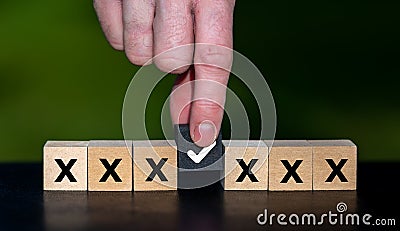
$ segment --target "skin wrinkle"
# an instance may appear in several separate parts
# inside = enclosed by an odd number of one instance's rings
[[[135,18],[129,19],[126,23],[125,21],[125,25],[129,31],[134,31],[140,33],[147,32],[149,25],[143,22],[149,21],[148,18],[142,16],[140,17],[136,16]]]
[[[179,44],[186,39],[186,31],[188,20],[185,13],[182,13],[187,11],[186,5],[184,10],[180,9],[183,7],[176,5],[178,4],[171,4],[168,8],[168,13],[165,12],[165,10],[161,10],[162,14],[168,14],[163,17],[160,14],[159,18],[160,16],[164,22],[165,20],[165,24],[171,25],[171,31],[167,33],[170,35],[166,37],[166,43],[168,43],[168,48],[172,48],[173,47],[177,44]]]
[[[211,101],[207,99],[200,99],[202,100],[197,100],[193,103],[196,103],[199,108],[208,108],[201,111],[203,117],[207,118],[207,117],[211,118],[215,116],[217,114],[221,114],[222,112],[223,107],[222,107],[217,103]]]
[[[132,38],[138,37],[142,34],[152,33],[152,18],[153,20],[152,14],[151,14],[154,10],[150,8],[147,13],[139,13],[134,16],[136,17],[130,17],[126,18],[125,22],[126,30],[132,32],[128,36]],[[135,12],[142,12],[139,10],[135,10]]]
[[[98,3],[102,1],[100,0],[94,0],[93,3],[94,8],[96,12],[105,12],[107,7],[107,5],[105,4],[100,4]],[[116,0],[114,1],[110,1],[109,4],[112,4],[112,7],[119,8],[123,7],[122,6],[122,0]]]
[[[192,23],[190,9],[189,1],[173,0],[161,0],[156,3],[156,14],[153,28],[155,37],[154,44],[154,54],[156,55],[155,62],[157,67],[164,72],[171,72],[175,74],[185,72],[188,68],[193,58],[193,46],[188,46],[170,50],[171,48],[178,47],[186,44],[190,44],[193,42]],[[159,57],[158,55],[162,53]]]
[[[204,34],[208,36],[208,40],[222,41],[232,41],[232,35],[233,13],[233,9],[235,4],[235,0],[211,0],[213,7],[211,8],[203,8],[198,6],[199,3],[205,0],[194,0],[193,6],[195,10],[195,14],[204,14],[209,15],[208,26],[209,30]],[[212,44],[220,45],[224,45],[216,42]],[[227,36],[226,35],[230,36],[226,38],[221,38]],[[208,12],[204,12],[205,9]],[[229,47],[232,47],[231,43]]]
[[[167,22],[171,23],[173,32],[168,38],[167,36],[167,41],[171,41],[174,45],[175,44],[179,43],[185,40],[185,29],[184,29],[187,23],[187,21],[184,15],[177,15],[174,17],[172,17],[168,20],[167,18]],[[178,18],[182,17],[181,18],[181,19]]]
[[[221,25],[226,25],[230,23],[225,23],[226,19],[227,18],[223,15],[226,15],[226,10],[222,10],[224,9],[221,10],[217,12],[214,12],[212,17],[210,17],[214,20],[210,20],[211,22],[210,27],[210,31],[217,33],[217,36],[220,37],[226,34],[227,31],[231,31],[231,28],[224,27]]]
[[[232,47],[232,31],[231,33],[232,28],[231,24],[233,19],[233,9],[229,9],[234,6],[234,1],[229,2],[225,1],[214,1],[212,9],[205,7],[199,7],[197,10],[197,14],[202,14],[211,19],[207,21],[209,25],[205,28],[209,28],[205,34],[204,31],[200,31],[207,37],[201,39],[204,41],[216,41],[212,44],[228,47]],[[224,49],[217,47],[208,47],[206,46],[196,52],[195,57],[195,61],[201,63],[196,65],[201,68],[202,76],[207,76],[208,80],[212,76],[218,79],[227,79],[229,75],[225,70],[230,70],[232,62],[231,58],[232,54],[229,49]],[[218,71],[214,70],[216,69],[221,69]]]
[[[154,5],[153,1],[145,0],[125,0],[123,6],[124,33],[125,52],[129,60],[133,63],[139,65],[144,65],[151,59],[153,55],[152,51],[153,41],[153,32],[152,28],[154,17]]]
[[[156,7],[155,0],[143,0],[145,4],[147,4],[151,5],[153,9]]]
[[[125,26],[127,26],[129,30],[134,30],[140,32],[148,32],[147,30],[152,27],[154,12],[154,8],[152,7],[146,8],[149,9],[145,12],[140,6],[133,7],[135,8],[129,10],[128,12],[138,12],[133,16],[129,17],[129,15],[124,15],[125,20]],[[151,3],[146,3],[149,1],[144,1],[146,2],[142,5],[147,5]]]
[[[203,45],[202,48],[195,56],[196,66],[200,66],[205,67],[201,70],[207,72],[207,69],[210,69],[212,71],[209,74],[215,73],[214,69],[219,69],[221,73],[219,74],[224,75],[225,75],[227,70],[230,70],[232,63],[232,55],[231,50],[222,48],[210,47],[206,47],[206,49]],[[207,79],[213,78],[211,76],[206,78],[209,78]],[[216,77],[219,78],[219,76]]]
[[[151,33],[152,35],[152,31],[149,31],[148,29],[146,30],[139,31],[135,30],[131,30],[133,31],[128,35],[128,41],[130,41],[127,45],[131,48],[133,48],[138,45],[139,47],[142,45],[147,46],[145,47],[150,47],[153,45],[152,43],[153,40],[151,35],[148,35]],[[139,37],[143,37],[142,42],[141,40],[142,44],[137,44],[141,41],[137,41],[137,39],[132,39],[135,38],[141,38]],[[151,42],[147,42],[149,41],[151,41]],[[146,40],[147,38],[147,41]]]

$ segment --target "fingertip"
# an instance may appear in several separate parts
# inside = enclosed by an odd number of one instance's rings
[[[125,49],[126,56],[131,63],[135,65],[142,66],[146,66],[152,63],[152,57],[150,56],[140,56],[133,53]]]
[[[109,40],[109,44],[110,44],[112,48],[118,51],[123,51],[124,49],[124,45],[122,43],[118,42],[114,42]]]
[[[122,11],[122,4],[120,0],[94,0],[93,5],[97,15],[103,31],[108,42],[113,49],[120,51],[124,49],[123,40],[123,34]]]

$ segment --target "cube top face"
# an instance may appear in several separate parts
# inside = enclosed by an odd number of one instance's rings
[[[329,147],[335,146],[344,147],[348,146],[352,147],[356,147],[356,145],[350,140],[308,140],[308,141],[313,147],[317,147],[322,146],[322,147],[331,146]]]
[[[269,165],[269,190],[274,191],[310,190],[312,190],[312,148],[307,141],[281,141],[273,143],[275,144],[270,148]]]
[[[357,163],[357,148],[351,141],[335,140],[329,141],[309,141],[313,146],[313,190],[356,190]]]
[[[89,142],[87,141],[47,141],[44,147],[46,148],[53,147],[87,147]]]
[[[88,145],[90,147],[127,147],[131,148],[132,146],[132,142],[134,141],[124,140],[91,140]]]
[[[43,159],[44,173],[43,184],[44,190],[64,190],[83,191],[87,190],[87,142],[55,141],[48,141],[44,147]]]
[[[88,191],[132,191],[132,146],[127,147],[125,141],[115,141],[115,145],[112,141],[90,141],[88,149]]]
[[[265,142],[270,148],[273,147],[289,147],[287,148],[296,147],[309,147],[310,145],[310,143],[308,141],[304,140],[275,140],[273,141],[269,140],[265,140]]]
[[[222,140],[223,145],[226,147],[267,147],[267,145],[264,141],[256,140]]]
[[[136,141],[137,140],[133,141],[133,146],[136,147],[151,147],[149,146],[156,147],[165,147],[169,146],[177,148],[176,147],[176,142],[173,140],[144,140]]]
[[[230,141],[223,141],[225,148],[225,152],[224,156],[225,160],[225,178],[223,184],[225,190],[268,190],[268,148],[263,141],[246,141],[232,140]]]
[[[170,146],[176,143],[172,141],[152,142],[148,142],[139,144],[135,142],[133,147],[134,165],[134,191],[146,191],[169,190],[176,190],[177,186],[177,157],[176,146]]]

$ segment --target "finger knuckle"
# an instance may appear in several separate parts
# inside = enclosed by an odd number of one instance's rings
[[[203,115],[210,116],[214,116],[222,111],[222,107],[218,104],[215,102],[208,100],[198,100],[194,103],[198,110],[197,111]]]
[[[109,42],[112,47],[116,50],[122,51],[123,49],[124,51],[124,46],[122,42],[116,39],[110,39]]]
[[[192,34],[188,32],[192,26],[192,20],[190,14],[181,8],[183,7],[171,5],[167,13],[155,15],[155,24],[160,26],[155,26],[155,33],[163,35],[164,44],[165,43],[172,45],[179,45],[191,39]]]
[[[150,64],[151,62],[151,56],[142,56],[128,52],[129,51],[126,51],[126,55],[130,62],[133,64],[141,66]]]
[[[203,72],[210,73],[216,72],[220,72],[222,68],[222,70],[224,70],[229,71],[231,67],[232,61],[232,52],[226,48],[225,49],[208,47],[208,48],[201,49],[195,53],[194,64],[201,68]]]
[[[190,60],[183,59],[175,57],[158,57],[156,58],[155,59],[155,63],[156,65],[161,71],[176,74],[180,74],[188,70],[188,69],[190,65]]]
[[[125,29],[129,35],[131,33],[135,34],[146,33],[152,30],[152,25],[146,21],[148,21],[148,20],[137,18],[139,17],[135,17],[131,19],[130,20],[129,22],[125,22]]]

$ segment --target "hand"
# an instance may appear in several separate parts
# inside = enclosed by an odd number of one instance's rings
[[[193,141],[199,146],[203,147],[211,145],[214,141],[220,129],[223,116],[226,90],[232,58],[232,53],[230,49],[224,49],[220,47],[232,48],[233,43],[232,32],[234,0],[94,0],[94,6],[104,33],[111,46],[118,50],[124,50],[129,60],[135,65],[144,65],[155,56],[154,62],[159,69],[163,71],[179,74],[171,95],[171,115],[174,124],[185,124],[190,123],[190,131]],[[181,49],[174,49],[170,52],[162,53],[174,47],[194,43],[218,44],[219,46],[210,46],[204,45],[186,46]],[[193,59],[195,63],[202,63],[189,66]],[[157,56],[160,52],[164,55]]]

